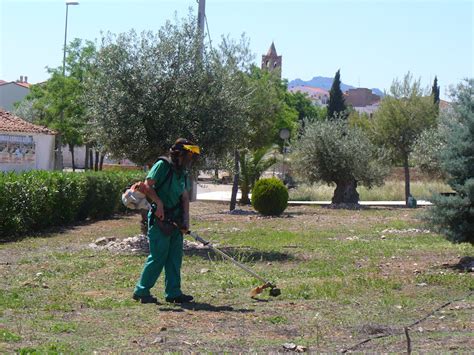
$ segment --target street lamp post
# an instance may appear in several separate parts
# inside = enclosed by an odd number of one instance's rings
[[[65,26],[64,40],[63,53],[63,64],[62,71],[63,77],[65,74],[65,68],[66,54],[67,38],[67,34],[68,14],[68,9],[69,5],[79,5],[79,2],[75,1],[66,1],[66,7]]]
[[[66,6],[65,27],[64,38],[63,55],[63,59],[62,72],[63,78],[65,75],[66,53],[67,39],[67,35],[68,13],[68,9],[69,5],[79,5],[79,2],[75,1],[66,1]],[[56,160],[57,170],[63,170],[62,143],[61,134],[59,134],[58,137],[58,150]],[[62,109],[61,111],[61,115],[60,119],[62,123],[64,116],[64,109]]]

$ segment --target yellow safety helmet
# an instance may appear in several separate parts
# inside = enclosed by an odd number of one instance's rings
[[[192,142],[188,140],[183,138],[179,138],[171,148],[170,151],[173,154],[181,154],[185,152],[190,152],[196,155],[200,155],[200,147]]]
[[[183,144],[183,148],[193,153],[194,154],[200,155],[200,147],[196,145],[187,144]]]

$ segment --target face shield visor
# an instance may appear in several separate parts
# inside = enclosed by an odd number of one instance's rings
[[[197,160],[200,154],[200,150],[199,146],[195,145],[188,145],[186,144],[182,146],[184,151],[183,158],[183,166],[187,169],[189,169],[193,163]]]
[[[196,145],[192,145],[184,144],[183,147],[184,149],[193,153],[193,154],[200,155],[200,147]]]

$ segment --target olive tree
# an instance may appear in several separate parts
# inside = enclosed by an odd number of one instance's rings
[[[356,204],[360,201],[357,186],[361,184],[369,188],[383,184],[383,179],[387,172],[385,156],[382,150],[372,143],[366,134],[360,128],[350,126],[346,120],[337,119],[328,121],[317,121],[307,126],[302,137],[295,145],[293,160],[295,172],[304,179],[312,183],[319,182],[337,185],[332,198],[332,204],[339,204],[343,203]]]
[[[246,88],[242,71],[249,61],[248,46],[244,38],[239,44],[224,38],[218,47],[211,51],[208,44],[202,45],[195,18],[190,15],[182,20],[168,21],[156,34],[150,31],[139,34],[133,31],[116,35],[110,33],[103,38],[98,53],[94,76],[88,86],[88,107],[92,122],[100,136],[100,141],[115,157],[126,157],[137,163],[150,164],[160,155],[166,152],[177,137],[187,137],[200,145],[205,156],[221,156],[233,148],[240,135],[248,126],[244,113],[246,108]]]

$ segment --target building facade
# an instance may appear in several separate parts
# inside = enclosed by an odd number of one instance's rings
[[[0,171],[14,171],[39,170],[53,170],[54,166],[54,162],[55,132],[45,127],[36,125],[26,121],[0,108]]]
[[[11,82],[0,81],[0,108],[1,108],[7,111],[12,111],[15,103],[22,101],[25,96],[29,94],[30,88],[30,84],[26,81],[29,78],[21,76],[20,80]]]
[[[346,105],[354,107],[364,107],[373,105],[379,102],[381,98],[377,95],[373,94],[371,90],[367,88],[355,88],[347,90],[344,94],[344,98]]]

